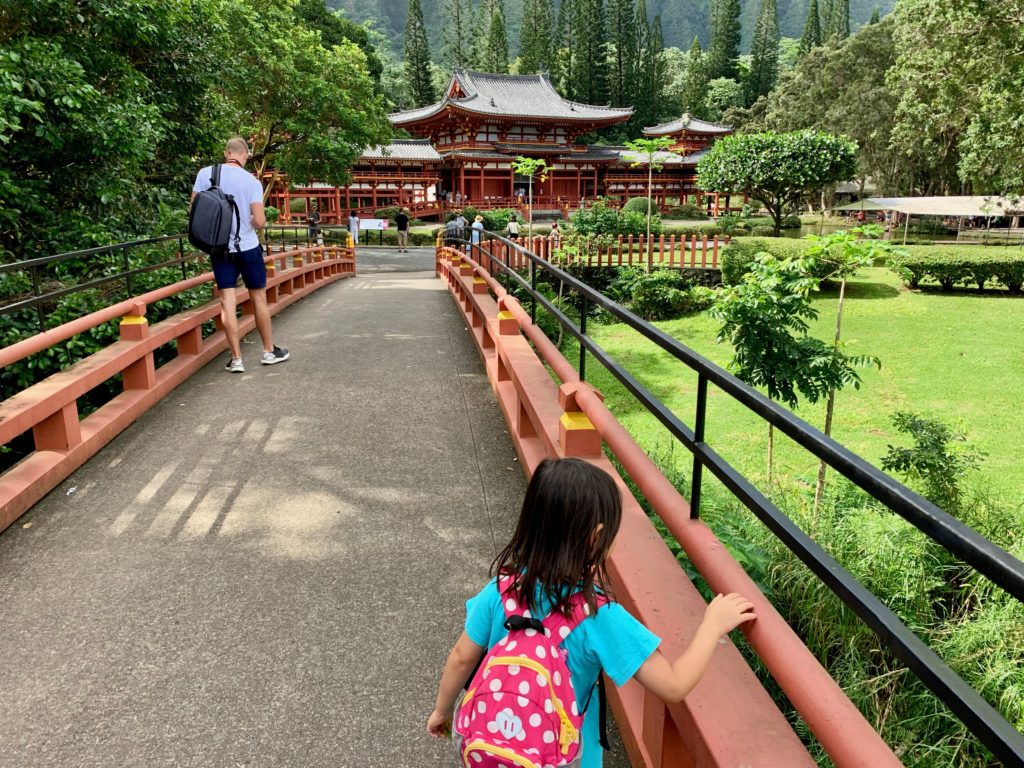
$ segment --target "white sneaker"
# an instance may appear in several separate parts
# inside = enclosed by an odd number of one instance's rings
[[[244,365],[241,358],[231,358],[225,367],[225,370],[232,373],[239,372],[237,373],[244,372]]]

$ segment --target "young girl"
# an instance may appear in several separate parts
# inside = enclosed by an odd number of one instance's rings
[[[673,663],[656,650],[661,641],[617,603],[603,601],[609,594],[605,564],[621,522],[621,495],[610,475],[578,458],[542,461],[529,483],[517,527],[510,542],[498,555],[492,567],[497,574],[520,574],[512,586],[516,597],[536,618],[570,610],[570,598],[579,592],[587,607],[588,616],[563,641],[578,708],[585,711],[582,733],[582,768],[600,768],[603,756],[599,738],[598,706],[590,706],[597,678],[602,669],[618,687],[633,678],[667,702],[679,702],[692,690],[706,669],[720,637],[742,623],[755,619],[752,603],[737,594],[719,595],[711,602],[690,647]],[[439,686],[435,707],[426,724],[431,736],[442,737],[450,733],[453,710],[458,694],[485,652],[509,633],[504,626],[506,618],[496,579],[492,579],[481,592],[468,601],[465,628],[448,657]]]

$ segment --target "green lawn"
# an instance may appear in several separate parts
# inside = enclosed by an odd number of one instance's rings
[[[1024,299],[976,291],[908,292],[888,269],[864,269],[848,286],[843,335],[849,352],[877,356],[882,369],[862,369],[863,386],[858,390],[847,389],[837,396],[834,438],[877,466],[889,443],[906,443],[891,425],[891,414],[900,408],[958,423],[966,429],[970,443],[987,453],[977,478],[991,490],[1018,503],[1024,496],[1024,463],[1020,459],[1024,394]],[[696,375],[623,325],[590,326],[596,340],[691,426],[695,405]],[[755,417],[713,386],[709,392],[707,442],[752,479],[764,477],[766,429]],[[667,453],[672,438],[597,363],[588,364],[589,379],[604,393],[611,408],[647,451]],[[667,332],[701,354],[724,366],[732,356],[730,346],[714,343],[719,322],[704,314],[658,324]],[[812,483],[817,466],[812,456],[788,440],[776,440],[776,471]],[[832,288],[816,295],[815,305],[820,315],[811,332],[823,339],[833,338],[838,291]],[[825,404],[801,404],[795,413],[821,429]]]

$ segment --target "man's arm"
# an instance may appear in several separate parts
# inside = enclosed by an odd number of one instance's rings
[[[250,206],[252,225],[255,229],[260,229],[266,226],[266,221],[265,208],[262,202],[252,203]]]

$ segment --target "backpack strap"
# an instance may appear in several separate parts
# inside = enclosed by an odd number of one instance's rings
[[[214,164],[212,168],[211,181],[211,187],[219,187],[220,182],[221,164]]]

